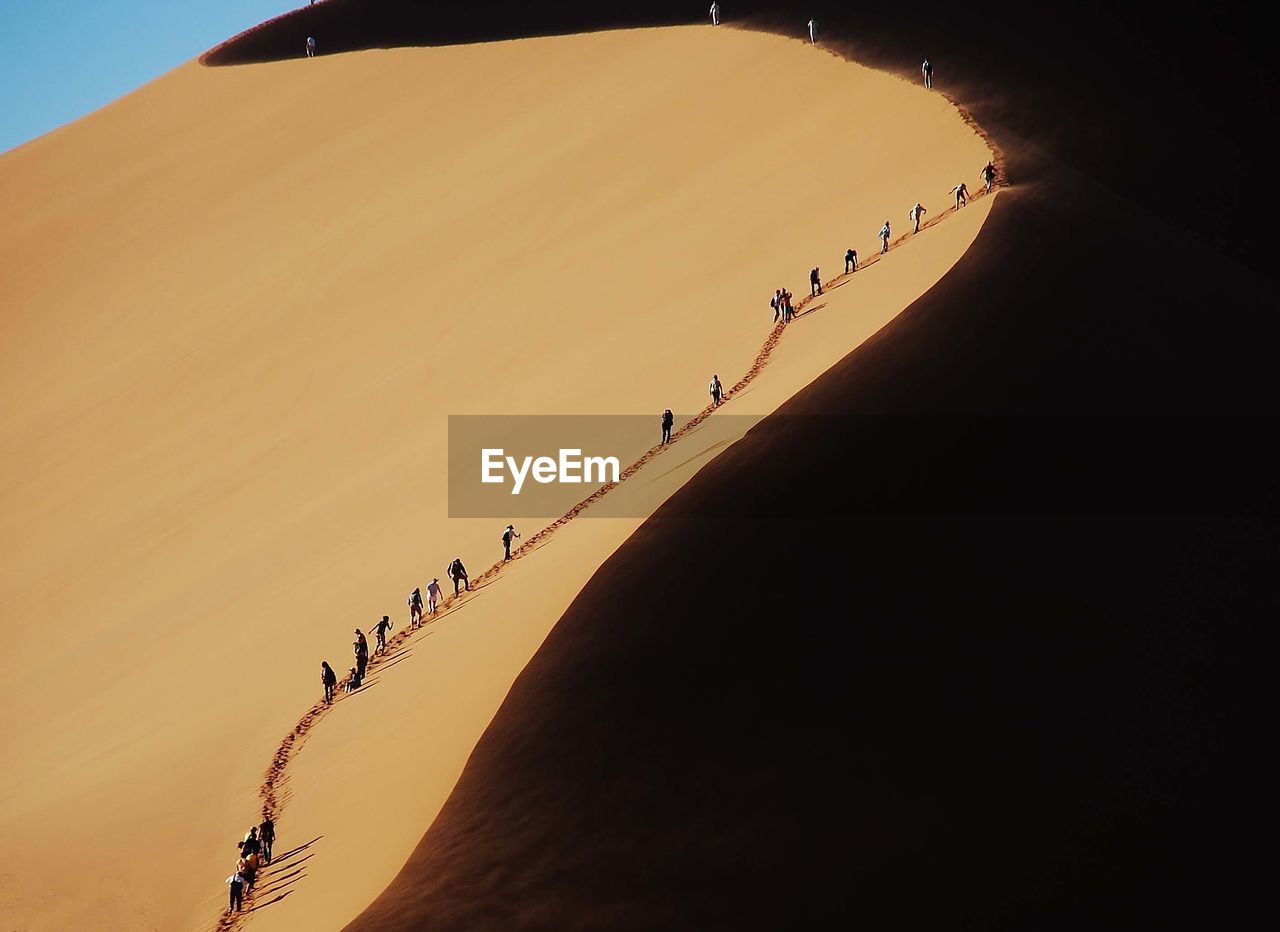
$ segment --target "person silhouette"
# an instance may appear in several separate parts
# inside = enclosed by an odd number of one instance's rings
[[[922,63],[921,70],[924,80],[924,84],[927,89],[931,89],[933,85],[933,67],[930,61],[926,58]]]
[[[314,58],[316,53],[316,41],[314,37],[308,36],[305,42],[306,52],[307,58]]]
[[[881,255],[889,251],[889,242],[891,235],[890,223],[887,219],[882,227],[879,235],[882,241]]]
[[[713,406],[719,406],[722,402],[724,395],[724,389],[717,375],[713,375],[712,379],[709,385],[709,390],[712,400]]]
[[[856,271],[858,258],[856,250],[849,248],[845,255],[845,273],[848,274]]]
[[[817,25],[816,20],[811,18],[808,22],[807,26],[811,44],[816,45],[816,37]]]
[[[922,216],[928,212],[918,201],[909,211],[909,219],[913,220],[914,226],[913,233],[919,234],[920,229],[920,224]]]
[[[674,422],[674,417],[671,409],[666,409],[661,418],[662,436],[661,445],[665,445],[671,442],[671,435]]]
[[[713,26],[718,26],[720,23],[720,7],[718,2],[712,2],[710,9],[710,15]]]

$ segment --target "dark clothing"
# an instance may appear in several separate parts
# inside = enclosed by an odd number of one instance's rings
[[[673,415],[668,412],[663,415],[661,420],[662,434],[662,444],[667,444],[671,441],[671,437],[674,420]]]
[[[469,592],[469,579],[464,566],[460,560],[456,560],[448,567],[448,575],[453,580],[455,589],[455,597],[459,592],[460,582],[465,590]]]
[[[260,849],[260,840],[256,837],[252,837],[241,842],[239,846],[241,852],[241,856],[247,858],[250,854],[257,853]]]
[[[337,676],[331,668],[325,667],[322,671],[322,682],[324,689],[324,697],[326,703],[331,703],[334,695],[334,690],[337,684]]]
[[[260,824],[259,835],[262,846],[262,854],[265,862],[269,863],[271,859],[272,846],[275,838],[274,823],[269,818]]]
[[[363,680],[367,667],[369,656],[367,651],[357,654],[357,677]]]
[[[229,885],[229,907],[228,911],[243,911],[243,884],[239,881],[232,881]]]

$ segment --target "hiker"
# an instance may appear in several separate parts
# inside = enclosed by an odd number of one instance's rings
[[[375,655],[382,654],[384,655],[386,651],[386,634],[392,628],[392,624],[389,620],[389,616],[384,615],[380,621],[376,624],[374,629],[376,638]]]
[[[661,445],[665,445],[671,443],[671,435],[674,422],[674,417],[671,409],[666,409],[661,418],[662,436]]]
[[[926,58],[923,62],[921,69],[924,80],[924,84],[927,89],[932,89],[933,67],[930,61]]]
[[[795,315],[794,309],[792,301],[793,295],[792,293],[784,289],[783,294],[783,322],[786,323],[793,319]]]
[[[724,395],[723,387],[717,375],[713,374],[712,380],[709,385],[709,390],[712,400],[713,406],[720,406]]]
[[[275,838],[275,829],[273,820],[269,816],[265,816],[259,828],[259,837],[262,847],[262,852],[264,863],[269,864],[272,858],[272,848]]]
[[[718,26],[720,23],[720,8],[718,2],[713,2],[710,8],[710,15],[713,26]]]
[[[353,643],[353,650],[357,663],[357,667],[362,678],[366,670],[369,658],[369,650],[366,637],[360,629],[356,628],[354,632],[357,638]]]
[[[984,193],[989,193],[994,184],[996,176],[996,169],[993,162],[989,161],[981,171],[981,175],[984,185]]]
[[[415,629],[421,626],[423,611],[423,600],[420,588],[415,587],[408,599],[408,605],[410,609],[410,613],[411,629]]]
[[[441,588],[438,583],[438,578],[434,578],[428,586],[428,604],[429,614],[436,615],[438,608],[438,604],[442,594]]]
[[[504,550],[504,562],[510,561],[511,557],[511,547],[513,540],[520,538],[520,534],[514,531],[513,525],[508,524],[501,537]]]
[[[240,859],[243,866],[241,872],[245,878],[244,891],[251,894],[256,883],[257,874],[260,866],[260,857],[257,850]]]
[[[922,216],[928,211],[918,202],[909,210],[909,219],[913,220],[914,226],[913,233],[918,234],[920,230],[920,224]]]
[[[883,225],[879,235],[882,241],[881,255],[889,251],[889,242],[891,235],[890,223],[887,219]]]
[[[343,691],[348,695],[362,686],[364,676],[363,671],[359,670],[355,667],[349,669],[349,676]]]
[[[956,199],[956,204],[957,208],[967,205],[968,195],[967,186],[963,181],[953,189]]]
[[[845,274],[856,272],[858,256],[855,249],[849,248],[845,255]]]
[[[243,911],[243,897],[246,878],[237,868],[225,881],[229,886],[229,904],[227,912],[229,915],[239,911]]]
[[[820,275],[818,266],[811,270],[810,276],[811,288],[811,297],[821,295],[823,291]]]
[[[777,289],[774,296],[771,300],[770,305],[774,312],[773,323],[776,324],[782,315],[782,299],[783,289]]]
[[[324,700],[326,704],[331,704],[334,697],[334,690],[337,684],[336,674],[326,661],[322,661],[322,682],[324,689]]]
[[[314,58],[316,51],[316,41],[314,37],[308,36],[306,40],[306,53],[308,58]]]
[[[810,19],[807,25],[808,32],[811,42],[811,44],[816,45],[816,35],[817,25],[815,19]]]
[[[455,596],[459,595],[459,583],[461,582],[465,590],[469,592],[469,579],[465,569],[460,558],[456,557],[453,561],[449,564],[446,571],[448,578],[452,579],[455,589]]]
[[[242,840],[237,846],[239,849],[242,857],[246,857],[252,853],[256,853],[260,847],[260,842],[257,835],[257,826],[253,826],[248,831]]]

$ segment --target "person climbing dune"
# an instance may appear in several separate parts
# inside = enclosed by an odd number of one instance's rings
[[[316,39],[312,36],[308,36],[305,41],[306,55],[309,58],[314,58],[316,53]]]
[[[882,245],[881,254],[886,254],[889,250],[889,242],[891,235],[890,221],[886,220],[883,225],[879,234],[882,241]]]
[[[962,182],[952,189],[956,199],[956,207],[959,208],[967,205],[968,193],[966,182]]]
[[[356,638],[353,644],[353,651],[361,677],[363,677],[368,664],[369,656],[369,650],[366,635],[357,627],[354,631]]]
[[[923,61],[921,69],[926,89],[931,89],[933,85],[933,66],[927,58]]]
[[[661,417],[661,422],[662,434],[661,445],[665,445],[671,442],[671,435],[674,422],[674,416],[670,408],[665,410]]]
[[[227,914],[230,915],[243,910],[243,900],[245,883],[246,879],[238,868],[224,881],[229,885],[229,902]]]
[[[272,858],[272,849],[275,838],[275,828],[274,823],[270,816],[265,816],[259,827],[259,837],[261,844],[261,852],[263,857],[264,863],[269,864]]]
[[[428,608],[430,616],[437,614],[439,602],[442,596],[442,591],[437,578],[433,578],[431,582],[428,586]]]
[[[384,615],[380,621],[375,624],[374,631],[376,638],[375,655],[385,654],[386,650],[386,634],[393,627],[388,615]]]
[[[773,323],[777,323],[782,314],[782,299],[783,289],[777,289],[770,303],[771,307],[774,311]]]
[[[982,170],[981,175],[984,185],[984,193],[989,193],[995,182],[997,171],[992,161],[988,161]]]
[[[326,661],[322,661],[322,682],[324,689],[324,700],[327,705],[332,703],[337,682],[336,674]]]
[[[856,271],[858,258],[856,250],[849,248],[845,255],[845,273],[848,274]]]
[[[415,629],[421,626],[423,613],[423,598],[420,588],[416,587],[410,594],[407,601],[410,612],[410,619],[411,629]]]
[[[465,590],[469,592],[469,579],[465,569],[460,558],[455,557],[454,561],[451,562],[447,568],[447,576],[453,581],[455,589],[455,596],[459,595],[459,584],[461,583]]]
[[[352,666],[349,671],[349,675],[344,690],[347,695],[362,687],[364,676],[363,672]]]
[[[709,13],[713,26],[718,26],[720,23],[720,7],[718,2],[713,2],[710,7]]]
[[[514,530],[513,525],[509,524],[504,531],[501,538],[504,549],[504,562],[510,561],[511,557],[511,548],[513,540],[520,539],[520,534]]]
[[[811,18],[808,22],[807,27],[810,40],[812,45],[816,45],[816,39],[817,25],[816,20]]]
[[[914,226],[913,233],[919,234],[921,219],[928,211],[918,201],[909,211],[909,219],[913,222]]]
[[[712,399],[713,406],[719,406],[722,402],[724,395],[724,389],[717,375],[714,374],[709,384],[709,392]]]
[[[815,267],[810,271],[811,297],[820,296],[823,292],[822,284],[820,274],[819,267]]]

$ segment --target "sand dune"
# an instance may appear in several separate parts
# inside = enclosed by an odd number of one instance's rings
[[[708,373],[745,373],[769,330],[768,294],[783,281],[801,294],[811,264],[834,270],[847,244],[870,255],[881,219],[899,220],[917,197],[933,207],[989,157],[987,148],[942,98],[790,41],[744,32],[674,29],[358,54],[220,70],[187,65],[93,115],[0,158],[0,194],[13,210],[1,237],[0,462],[6,681],[22,681],[0,726],[5,912],[19,928],[211,926],[236,838],[256,815],[261,774],[279,740],[318,693],[318,660],[345,661],[350,630],[387,612],[402,623],[404,593],[460,553],[476,568],[497,554],[495,522],[445,517],[444,418],[449,413],[646,413],[699,410]],[[582,585],[641,519],[578,520],[408,647],[404,658],[317,727],[288,777],[280,850],[318,838],[283,897],[253,924],[336,926],[355,916],[391,879],[441,805],[507,689]],[[990,204],[982,200],[832,293],[824,308],[800,320],[735,410],[763,417],[937,282],[976,237]],[[709,461],[695,448],[652,478],[659,501]],[[125,843],[153,852],[140,890]]]

